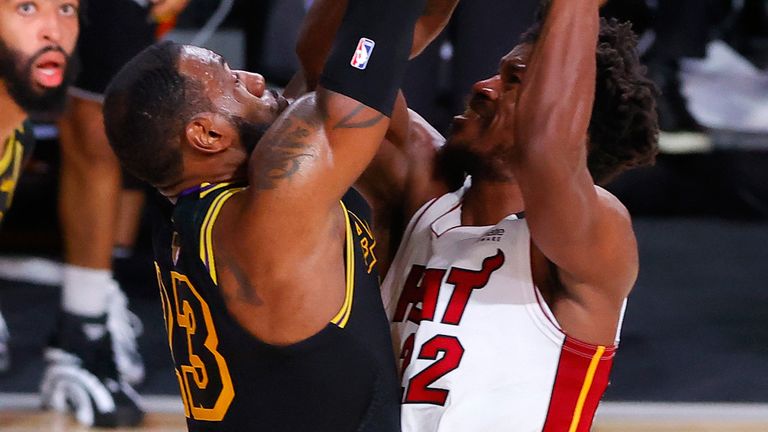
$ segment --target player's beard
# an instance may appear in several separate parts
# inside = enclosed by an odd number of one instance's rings
[[[499,182],[504,182],[513,180],[506,166],[505,150],[501,148],[493,149],[484,149],[478,146],[476,141],[479,137],[456,138],[451,132],[446,143],[437,153],[438,166],[441,176],[453,187],[461,186],[465,174],[470,175],[474,178],[479,178]],[[486,128],[484,124],[482,134]]]
[[[241,141],[245,147],[247,154],[251,154],[262,137],[269,128],[270,124],[264,123],[258,123],[247,120],[245,118],[237,116],[230,116],[232,123],[237,127]]]
[[[48,119],[62,112],[66,104],[66,98],[68,87],[76,75],[77,69],[70,56],[59,46],[52,45],[42,49],[28,57],[11,48],[0,38],[0,79],[4,82],[8,92],[14,102],[33,118]],[[38,89],[32,79],[34,63],[40,56],[52,50],[64,54],[66,61],[63,81],[61,85],[51,88]]]

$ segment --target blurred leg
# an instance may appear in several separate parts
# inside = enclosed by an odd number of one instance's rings
[[[115,258],[121,258],[130,256],[136,241],[145,200],[145,195],[143,190],[137,189],[127,189],[123,188],[120,193],[119,200],[119,208],[115,227],[114,244]]]
[[[110,266],[115,224],[118,208],[118,197],[121,190],[121,176],[119,164],[108,143],[103,127],[100,103],[74,97],[71,101],[71,107],[59,124],[61,149],[61,180],[59,201],[61,221],[64,234],[65,258],[67,263],[88,268],[109,270]]]
[[[121,172],[118,162],[109,145],[103,126],[101,98],[109,81],[125,63],[154,40],[154,28],[147,20],[148,10],[131,0],[90,1],[87,10],[87,19],[82,27],[79,43],[82,71],[71,91],[70,106],[60,122],[61,168],[59,207],[62,228],[65,261],[62,291],[62,314],[46,354],[48,363],[41,387],[43,406],[74,413],[80,423],[90,426],[133,426],[142,420],[143,412],[130,385],[143,379],[144,367],[136,347],[136,325],[127,308],[127,300],[112,276],[111,264],[121,186]],[[84,397],[66,404],[67,388],[78,388]],[[94,400],[107,401],[112,402],[93,404]]]

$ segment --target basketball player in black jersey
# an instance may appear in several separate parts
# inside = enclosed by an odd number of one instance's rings
[[[318,91],[297,100],[288,107],[285,99],[266,89],[262,76],[231,70],[221,57],[207,50],[167,43],[148,48],[121,71],[107,90],[104,111],[107,134],[118,157],[129,171],[152,184],[173,203],[170,216],[155,236],[158,274],[168,333],[190,430],[347,431],[399,431],[399,392],[387,323],[379,297],[375,250],[365,206],[350,187],[372,159],[388,127],[390,114],[411,45],[414,23],[424,4],[417,1],[351,1]]]
[[[74,50],[79,30],[78,12],[80,0],[45,0],[33,1],[9,0],[0,2],[0,222],[10,207],[22,167],[32,151],[34,143],[31,126],[27,119],[31,113],[48,116],[63,109],[67,85],[73,79],[74,71],[70,64],[70,56]],[[0,371],[7,369],[9,362],[7,340],[8,334],[0,314]]]

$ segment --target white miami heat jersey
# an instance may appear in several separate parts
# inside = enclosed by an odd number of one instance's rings
[[[460,225],[462,190],[432,201],[423,207],[411,221],[383,285],[382,293],[392,329],[394,348],[401,361],[402,387],[402,426],[404,432],[589,432],[598,403],[607,386],[615,348],[590,345],[567,337],[561,330],[533,283],[530,265],[530,234],[524,218],[513,214],[494,226],[474,227]]]

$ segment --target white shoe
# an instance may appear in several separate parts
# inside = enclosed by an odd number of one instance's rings
[[[143,420],[144,412],[139,395],[125,381],[120,378],[115,365],[111,337],[106,325],[106,317],[96,318],[87,318],[63,313],[54,340],[45,353],[47,365],[41,386],[41,399],[43,408],[53,409],[60,412],[72,412],[79,423],[89,427],[130,427],[138,425]]]
[[[139,385],[145,379],[145,369],[143,361],[138,349],[137,339],[143,332],[143,326],[140,319],[128,309],[128,299],[115,281],[110,288],[110,293],[107,317],[107,327],[111,335],[113,344],[117,369],[122,379],[132,385]]]

